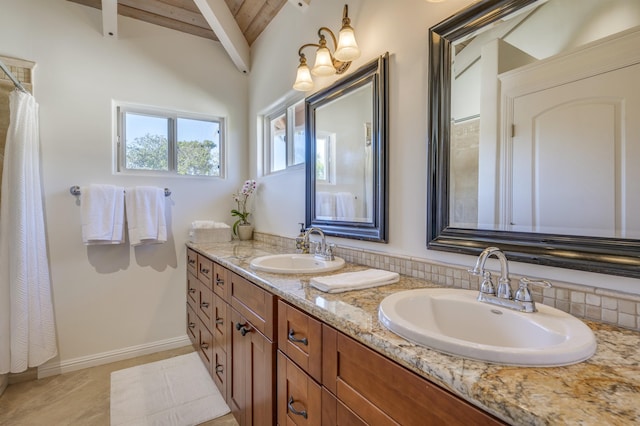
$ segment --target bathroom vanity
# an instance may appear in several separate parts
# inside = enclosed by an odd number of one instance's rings
[[[403,276],[399,283],[379,288],[335,294],[324,293],[311,287],[308,280],[314,275],[287,275],[254,271],[248,264],[258,256],[283,253],[276,247],[253,241],[201,245],[188,243],[187,254],[187,330],[190,338],[240,425],[261,424],[293,424],[326,425],[349,424],[628,424],[640,421],[640,376],[639,333],[597,323],[588,323],[598,338],[598,351],[589,361],[567,367],[531,368],[490,364],[449,355],[416,345],[388,331],[377,320],[378,304],[388,295],[405,289],[433,287],[429,282]],[[348,264],[339,272],[366,269],[360,265]]]

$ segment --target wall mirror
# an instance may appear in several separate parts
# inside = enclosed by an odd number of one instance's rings
[[[388,94],[388,52],[321,91],[306,98],[306,225],[320,228],[328,235],[386,243],[388,214],[387,191]]]
[[[640,278],[640,119],[640,3],[636,0],[491,0],[476,3],[430,29],[429,140],[427,246],[432,249],[475,254],[491,244],[502,248],[511,260]]]

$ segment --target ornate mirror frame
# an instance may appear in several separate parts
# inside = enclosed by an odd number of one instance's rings
[[[436,250],[475,255],[488,246],[498,246],[513,260],[535,264],[640,278],[640,241],[629,239],[575,236],[552,234],[459,228],[451,227],[449,201],[451,90],[451,46],[453,42],[532,3],[537,0],[487,0],[472,5],[429,29],[429,75],[429,133],[427,219],[427,248]]]
[[[306,121],[306,227],[319,227],[327,235],[355,239],[386,243],[388,238],[388,150],[388,69],[389,55],[386,53],[331,85],[305,99]],[[373,212],[371,221],[356,221],[326,220],[318,218],[316,213],[316,109],[321,107],[359,88],[371,82],[373,101],[373,114],[371,126],[371,141],[373,164]]]

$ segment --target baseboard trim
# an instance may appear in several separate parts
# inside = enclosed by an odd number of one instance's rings
[[[125,348],[62,361],[56,360],[50,361],[38,367],[38,379],[88,368],[145,355],[190,345],[191,343],[187,335],[178,337]]]

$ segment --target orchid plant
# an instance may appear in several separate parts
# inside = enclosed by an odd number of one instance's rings
[[[243,225],[250,225],[248,218],[250,213],[247,209],[247,202],[251,194],[255,191],[257,184],[255,180],[247,180],[240,191],[233,194],[234,201],[237,203],[237,208],[231,210],[231,215],[239,218],[234,223],[232,228],[234,235],[238,235],[238,226]]]

